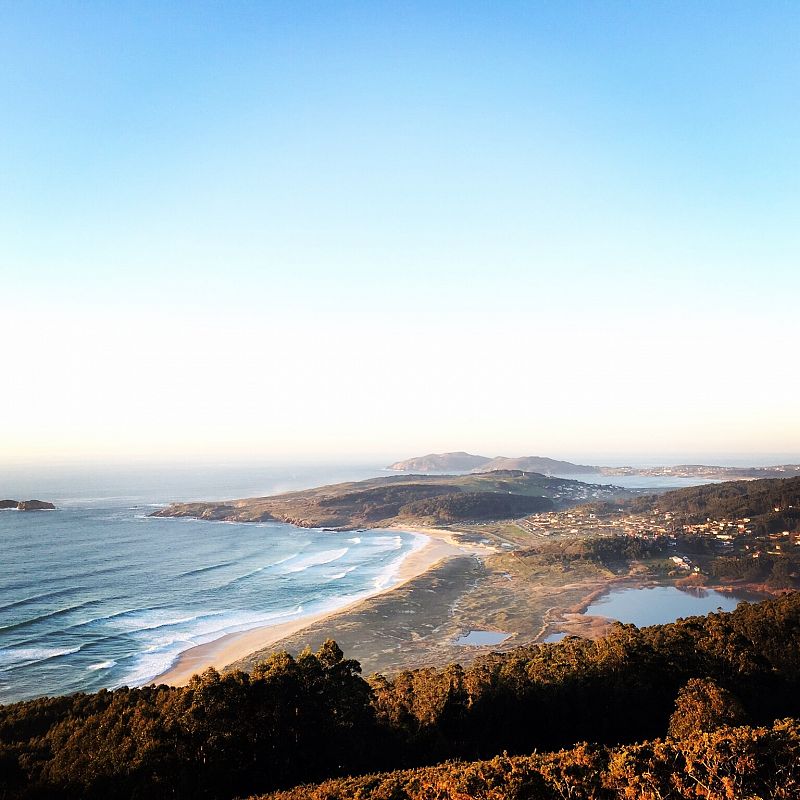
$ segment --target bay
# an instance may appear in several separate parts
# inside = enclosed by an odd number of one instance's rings
[[[189,471],[152,476],[107,474],[103,481],[63,476],[60,483],[50,476],[50,492],[26,491],[24,485],[2,490],[3,495],[54,500],[57,511],[23,513],[0,511],[0,704],[37,696],[142,684],[169,668],[181,651],[229,633],[282,622],[339,607],[393,584],[403,559],[425,541],[415,533],[378,530],[338,533],[297,528],[280,523],[232,523],[149,517],[161,503],[174,500],[267,493],[348,478],[360,478],[380,473],[372,467],[293,471],[286,468],[239,475],[222,471],[208,481]]]

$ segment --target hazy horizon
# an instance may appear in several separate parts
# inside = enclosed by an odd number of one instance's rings
[[[4,472],[12,473],[25,470],[95,469],[110,468],[122,470],[158,469],[199,470],[213,468],[276,468],[346,466],[386,468],[392,463],[436,453],[467,452],[473,455],[514,458],[531,457],[543,457],[591,466],[629,466],[640,467],[697,464],[723,466],[770,466],[794,463],[800,463],[800,452],[758,452],[750,453],[732,452],[654,453],[646,451],[623,453],[600,453],[527,450],[496,451],[489,449],[467,449],[458,447],[450,450],[388,453],[347,453],[332,455],[308,455],[300,457],[290,454],[242,458],[210,454],[192,458],[176,456],[127,458],[76,456],[64,458],[34,458],[0,462],[0,481]]]

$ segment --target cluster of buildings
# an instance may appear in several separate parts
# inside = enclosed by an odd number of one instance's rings
[[[561,484],[551,495],[553,501],[580,502],[607,502],[612,501],[626,494],[626,490],[611,485],[599,484],[589,484],[576,481]]]
[[[774,555],[785,554],[800,546],[800,531],[785,531],[766,534],[756,534],[752,527],[750,518],[729,520],[721,520],[707,519],[705,523],[695,524],[688,524],[681,526],[681,530],[684,534],[691,535],[712,536],[725,547],[732,547],[736,544],[741,545],[740,549],[750,553],[751,557],[758,558],[762,552]]]
[[[579,508],[564,511],[540,513],[516,521],[516,525],[529,534],[540,537],[572,535],[628,536],[641,538],[668,537],[675,541],[681,536],[697,536],[710,537],[724,550],[736,550],[756,558],[762,553],[777,555],[796,552],[795,548],[800,548],[800,532],[783,531],[766,535],[756,535],[750,517],[738,519],[707,519],[704,523],[682,524],[677,521],[672,513],[650,514],[635,514],[620,509],[617,513],[599,514],[587,508]],[[675,562],[678,568],[693,569],[695,565],[688,559],[676,556],[672,560],[680,559],[682,563]]]
[[[645,515],[623,512],[599,515],[584,508],[577,508],[566,511],[539,513],[515,522],[524,531],[540,537],[569,534],[602,535],[624,535],[651,538],[655,536],[666,536],[674,533],[672,514],[660,515]]]

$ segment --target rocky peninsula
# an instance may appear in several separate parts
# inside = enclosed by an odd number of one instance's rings
[[[272,496],[215,502],[176,503],[156,512],[152,516],[169,517],[191,517],[210,520],[245,522],[281,521],[301,527],[337,530],[383,527],[391,525],[434,526],[483,521],[510,519],[587,502],[619,500],[637,494],[614,486],[591,484],[517,470],[500,470],[479,474],[434,476],[420,475],[383,477],[357,482],[337,484]]]

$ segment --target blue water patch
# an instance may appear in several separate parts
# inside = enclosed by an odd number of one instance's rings
[[[632,623],[639,627],[668,623],[684,617],[705,615],[712,612],[734,610],[742,599],[733,595],[705,589],[681,589],[671,585],[654,587],[617,589],[611,592],[590,605],[585,611],[585,615],[606,617],[626,623]]]
[[[169,668],[180,652],[229,633],[281,622],[341,606],[396,582],[400,562],[425,539],[413,533],[375,530],[344,534],[302,529],[279,523],[231,523],[148,517],[153,506],[138,505],[119,507],[68,507],[45,513],[0,513],[3,581],[0,585],[0,704],[36,696],[143,684]]]
[[[612,485],[628,489],[672,489],[689,487],[712,483],[719,483],[720,479],[713,479],[699,476],[691,477],[682,477],[671,475],[605,475],[594,473],[582,473],[559,476],[573,480],[593,484]]]
[[[465,646],[492,646],[497,645],[509,638],[511,634],[497,631],[479,630],[470,630],[467,634],[460,636],[455,642],[456,645]]]

